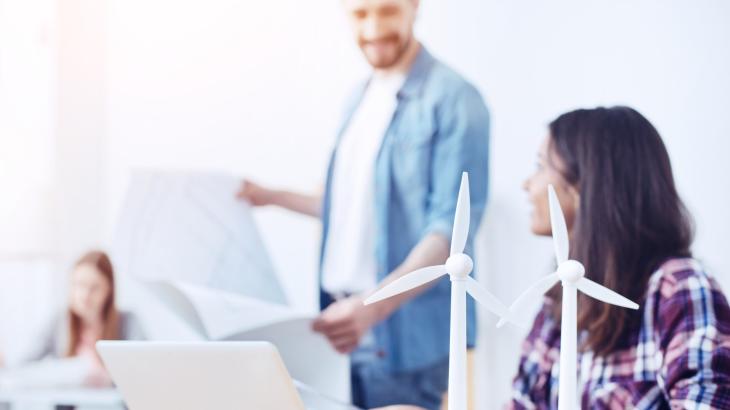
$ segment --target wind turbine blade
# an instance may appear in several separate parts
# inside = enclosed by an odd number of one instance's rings
[[[582,292],[596,299],[603,301],[603,302],[635,310],[639,308],[638,304],[619,294],[595,282],[583,277],[577,282],[576,287]]]
[[[503,318],[507,318],[509,316],[509,312],[506,306],[494,296],[482,287],[476,280],[469,276],[466,277],[465,284],[466,291],[476,300],[482,305],[495,314]]]
[[[368,305],[382,300],[407,291],[434,280],[447,273],[446,269],[444,265],[437,265],[420,269],[405,275],[390,283],[373,294],[365,300],[364,304]]]
[[[549,205],[553,242],[558,266],[563,262],[569,259],[569,240],[567,228],[563,213],[556,193],[554,188],[551,183],[548,187]]]
[[[512,304],[509,308],[509,315],[515,317],[528,305],[530,301],[536,300],[541,300],[540,298],[559,281],[558,273],[553,273],[542,278],[521,294]],[[502,327],[508,320],[502,319],[498,322],[497,327]]]
[[[463,172],[456,207],[451,244],[450,254],[453,255],[461,253],[464,251],[469,231],[470,219],[470,204],[469,181],[467,172]]]

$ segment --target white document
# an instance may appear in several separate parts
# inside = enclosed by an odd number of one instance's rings
[[[120,272],[148,281],[182,281],[277,303],[285,304],[285,297],[265,248],[262,243],[248,205],[234,197],[240,184],[240,179],[226,174],[152,171],[136,171],[132,178],[122,210],[112,246],[112,256]]]
[[[313,316],[298,312],[284,306],[228,292],[182,282],[158,282],[149,284],[157,298],[167,301],[168,306],[177,312],[186,312],[187,320],[194,323],[194,327],[203,331],[207,340],[223,340],[252,330],[294,321],[311,321]],[[194,313],[195,317],[190,317],[190,312]]]
[[[240,185],[240,179],[225,174],[151,171],[137,171],[133,176],[122,210],[113,242],[112,255],[149,340],[263,340],[275,344],[292,376],[325,395],[343,401],[349,401],[349,357],[336,353],[325,337],[310,330],[314,314],[295,311],[286,306],[284,294],[257,230],[249,206],[234,197]]]
[[[314,315],[295,311],[289,308],[232,293],[179,282],[157,282],[147,284],[148,295],[157,302],[165,305],[167,311],[174,312],[187,323],[193,331],[202,333],[202,340],[237,340],[266,341],[273,343],[278,349],[292,377],[302,382],[325,395],[343,402],[348,402],[350,389],[349,376],[349,357],[336,352],[325,337],[311,330],[311,325]],[[159,339],[170,340],[163,336]]]

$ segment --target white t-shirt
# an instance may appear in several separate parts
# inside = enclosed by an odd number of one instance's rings
[[[375,75],[370,81],[359,105],[351,118],[338,146],[333,170],[328,235],[324,253],[322,286],[329,294],[358,293],[372,289],[377,285],[375,251],[374,166],[384,135],[391,122],[397,103],[397,93],[404,81],[405,76],[394,76],[382,77]]]

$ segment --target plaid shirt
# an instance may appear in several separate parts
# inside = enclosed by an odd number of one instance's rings
[[[730,306],[716,282],[704,272],[697,262],[691,259],[672,259],[663,264],[650,278],[646,300],[640,310],[643,317],[640,329],[628,335],[622,346],[631,346],[602,357],[594,356],[590,351],[578,354],[579,389],[582,409],[730,409]],[[552,303],[547,297],[524,343],[517,376],[514,382],[511,409],[557,409],[560,344],[560,324],[550,314]]]

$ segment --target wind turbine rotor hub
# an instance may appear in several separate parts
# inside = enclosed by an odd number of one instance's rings
[[[447,271],[452,278],[466,278],[473,269],[473,260],[467,255],[462,253],[450,256],[447,260],[445,265]]]
[[[560,264],[557,271],[559,276],[561,280],[571,282],[576,282],[582,278],[585,273],[585,269],[583,265],[579,262],[574,260],[568,260]]]

